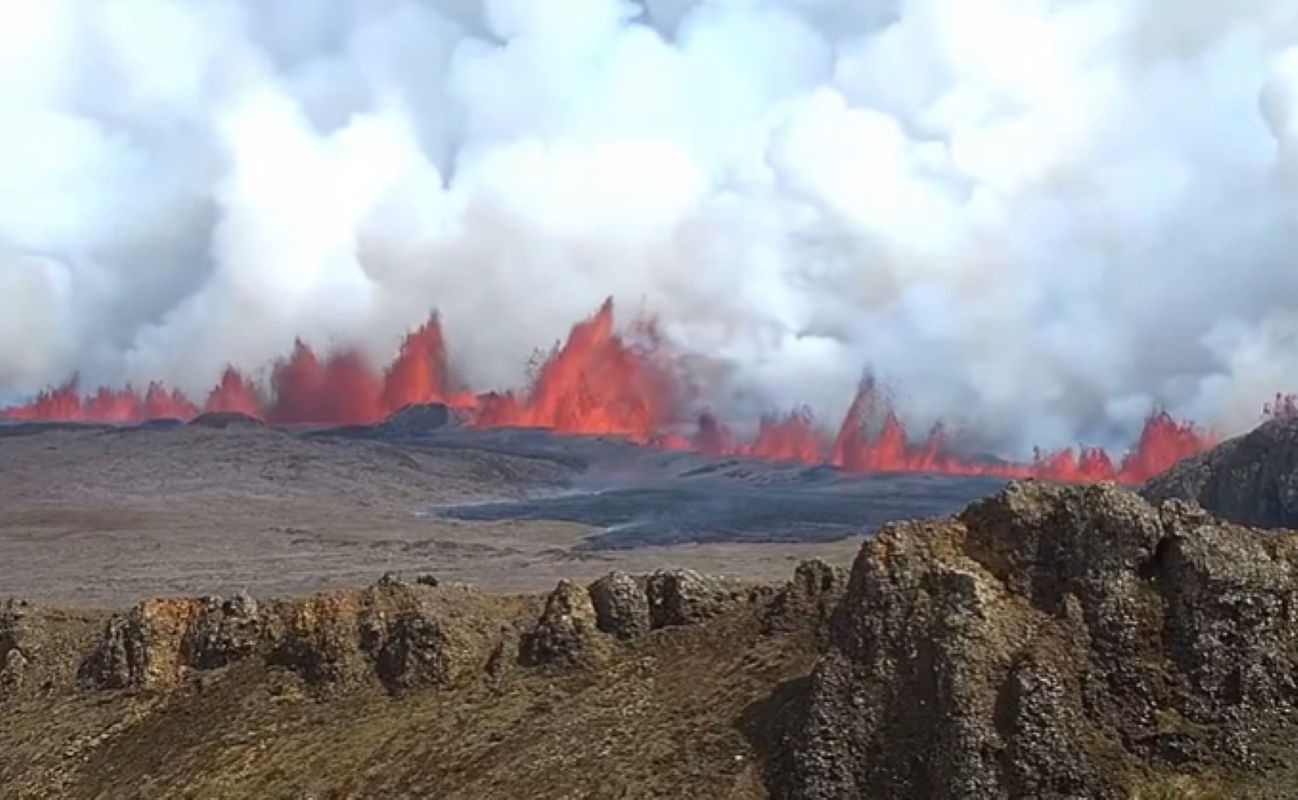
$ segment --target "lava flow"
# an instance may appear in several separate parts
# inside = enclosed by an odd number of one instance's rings
[[[896,412],[883,400],[873,380],[864,380],[826,452],[827,433],[814,426],[809,412],[801,409],[783,418],[764,418],[752,443],[738,442],[728,428],[709,413],[701,416],[694,443],[697,450],[710,455],[743,455],[813,464],[826,463],[852,473],[887,472],[915,472],[966,475],[991,475],[1013,478],[1035,477],[1066,482],[1090,482],[1110,480],[1126,483],[1142,483],[1178,461],[1212,446],[1214,439],[1191,424],[1177,421],[1165,412],[1154,412],[1147,418],[1136,446],[1116,464],[1103,448],[1065,449],[1037,454],[1031,464],[988,462],[961,457],[948,450],[944,426],[936,424],[924,439],[912,442]],[[882,418],[878,425],[870,425],[873,418]]]
[[[1099,447],[1038,453],[1032,463],[989,462],[960,456],[948,446],[943,425],[935,425],[924,438],[912,441],[900,418],[869,379],[862,384],[842,422],[832,432],[818,426],[807,408],[762,419],[752,440],[742,440],[711,413],[701,415],[692,439],[668,431],[680,417],[680,395],[669,371],[656,359],[656,341],[630,343],[614,332],[612,300],[608,300],[591,317],[575,325],[565,343],[545,359],[527,390],[472,394],[454,387],[441,328],[436,317],[406,337],[392,363],[383,371],[374,370],[356,351],[340,350],[321,357],[300,341],[291,354],[272,365],[269,386],[259,387],[234,368],[229,367],[201,405],[155,381],[144,391],[102,388],[88,396],[79,395],[74,383],[46,391],[26,405],[0,410],[0,419],[128,423],[157,418],[191,418],[202,412],[239,412],[279,424],[371,424],[410,404],[441,402],[456,407],[472,427],[540,427],[562,434],[616,435],[637,443],[669,449],[691,449],[714,456],[729,455],[830,465],[848,472],[922,472],[1044,478],[1054,480],[1140,482],[1214,443],[1213,437],[1160,411],[1150,415],[1135,446],[1117,462]],[[1269,416],[1298,414],[1298,399],[1279,396],[1266,408]]]

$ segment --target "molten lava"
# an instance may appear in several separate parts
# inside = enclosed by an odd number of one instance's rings
[[[340,350],[321,357],[300,341],[290,355],[272,365],[269,387],[258,387],[233,367],[226,370],[201,406],[156,382],[143,391],[102,388],[87,397],[77,393],[75,382],[43,392],[27,405],[0,410],[0,418],[125,423],[163,417],[190,418],[204,411],[239,412],[281,424],[366,424],[376,422],[409,404],[443,402],[462,410],[469,424],[479,427],[538,427],[564,434],[614,435],[663,449],[694,450],[713,456],[741,456],[834,466],[848,472],[926,472],[1044,478],[1053,480],[1141,482],[1215,442],[1209,435],[1160,411],[1150,415],[1134,448],[1117,462],[1101,448],[1083,448],[1036,454],[1032,464],[987,462],[960,456],[948,447],[943,426],[937,424],[922,438],[911,441],[901,419],[871,379],[863,382],[836,432],[819,427],[807,409],[762,418],[752,439],[741,439],[708,411],[699,417],[696,433],[689,439],[668,431],[679,418],[680,391],[657,357],[659,344],[652,325],[639,325],[634,342],[614,333],[612,300],[574,326],[566,341],[542,361],[528,389],[475,395],[453,389],[444,338],[436,316],[406,337],[393,361],[385,370],[376,370],[355,351]],[[1266,409],[1267,417],[1298,416],[1298,397],[1279,395]]]
[[[150,419],[168,418],[189,419],[197,414],[197,408],[178,391],[169,391],[159,383],[151,383],[143,395],[128,386],[121,389],[99,388],[95,394],[84,398],[77,393],[75,381],[61,387],[43,391],[28,405],[0,410],[0,418],[23,420],[44,420],[121,423],[138,422]]]
[[[406,336],[393,363],[381,374],[372,369],[358,353],[346,350],[334,352],[323,359],[299,340],[290,356],[273,364],[269,392],[262,392],[236,368],[228,367],[201,407],[180,393],[153,382],[142,395],[128,386],[121,389],[101,388],[88,397],[79,396],[74,382],[41,393],[27,405],[0,410],[0,418],[112,423],[133,423],[158,418],[190,419],[202,412],[237,412],[278,424],[365,424],[378,422],[406,405],[441,401],[460,408],[474,405],[473,397],[464,392],[450,392],[446,352],[437,317]]]
[[[538,427],[569,434],[604,434],[621,436],[645,445],[656,438],[675,410],[675,391],[669,376],[653,362],[652,353],[634,349],[613,333],[613,303],[609,298],[594,315],[574,326],[566,342],[543,363],[532,387],[521,401],[511,392],[486,394],[480,398],[473,424],[482,427]]]
[[[455,407],[471,407],[476,403],[471,393],[452,390],[445,342],[438,318],[435,316],[405,338],[395,359],[385,372],[380,404],[388,414],[409,405],[443,402]]]
[[[227,367],[222,376],[220,383],[210,392],[204,408],[208,412],[233,412],[255,417],[262,416],[262,403],[254,387],[233,367]]]

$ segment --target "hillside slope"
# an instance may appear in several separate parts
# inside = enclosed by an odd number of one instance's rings
[[[849,578],[823,563],[807,562],[782,586],[742,584],[680,570],[641,575],[614,573],[587,586],[563,582],[547,596],[494,595],[424,577],[409,582],[386,577],[367,589],[261,602],[251,597],[152,600],[114,615],[9,603],[0,617],[0,784],[15,797],[313,797],[572,798],[946,798],[1293,797],[1298,781],[1298,537],[1232,526],[1178,502],[1158,508],[1115,486],[1059,487],[1025,482],[974,505],[956,518],[892,525],[862,546]]]

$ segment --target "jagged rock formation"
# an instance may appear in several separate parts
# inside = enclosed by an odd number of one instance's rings
[[[11,599],[0,606],[0,699],[18,692],[22,687],[29,663],[31,652],[35,646],[29,621],[29,606],[24,602]]]
[[[1153,502],[1177,498],[1195,502],[1222,518],[1243,524],[1265,527],[1298,528],[1298,417],[1282,417],[1265,423],[1246,435],[1229,440],[1206,452],[1185,460],[1148,482],[1142,493]]]
[[[82,663],[80,682],[71,668],[40,675],[54,681],[51,691],[0,698],[0,794],[41,797],[301,796],[535,798],[670,797],[762,798],[761,756],[748,737],[762,725],[750,711],[783,682],[805,674],[815,661],[814,636],[804,629],[767,630],[763,621],[778,590],[738,585],[702,576],[659,581],[663,603],[697,624],[649,628],[647,576],[609,575],[588,587],[566,581],[548,596],[495,596],[457,586],[430,586],[387,575],[368,588],[280,600],[200,598],[149,601],[117,616],[37,607],[22,624],[58,650],[40,653],[41,663]],[[700,584],[724,592],[724,609],[710,617],[689,604]],[[594,599],[601,596],[620,597],[612,625],[601,631]],[[807,626],[824,625],[808,614]]]
[[[1196,768],[1255,770],[1273,767],[1277,742],[1293,734],[1298,693],[1298,542],[1293,538],[1230,526],[1182,503],[1154,508],[1131,493],[1109,486],[1066,488],[1027,482],[974,505],[956,520],[892,525],[864,544],[831,627],[829,651],[813,674],[804,715],[785,733],[786,755],[773,766],[771,780],[776,795],[803,800],[851,798],[1115,798],[1128,796],[1132,774]]]
[[[308,685],[331,690],[374,676],[391,691],[449,685],[497,660],[507,636],[489,597],[463,586],[443,587],[434,577],[421,575],[413,584],[388,573],[362,592],[324,593],[303,598],[260,603],[250,596],[151,599],[107,619],[92,651],[80,661],[78,681],[87,688],[106,690],[170,689],[194,673],[219,669],[252,657],[297,673]],[[614,573],[584,589],[564,580],[547,599],[538,620],[518,637],[516,659],[522,666],[592,666],[608,640],[643,636],[652,628],[698,624],[721,614],[741,599],[741,594],[720,580],[686,570],[660,572],[646,579]],[[23,652],[15,651],[13,672],[22,667]],[[0,618],[0,650],[6,644],[4,618]]]
[[[194,668],[201,670],[219,668],[248,657],[256,650],[261,636],[262,622],[256,600],[246,593],[240,593],[229,599],[214,597],[205,598],[199,620],[190,630],[188,646]]]
[[[391,691],[448,684],[464,669],[474,669],[489,647],[493,621],[481,597],[461,589],[443,589],[423,583],[407,584],[389,575],[360,593],[332,593],[259,605],[252,597],[147,600],[127,613],[109,617],[95,648],[83,662],[78,675],[85,686],[101,689],[165,689],[181,681],[191,672],[217,669],[256,655],[269,664],[289,668],[311,684],[324,687],[359,680],[372,673]],[[445,612],[447,606],[454,606],[453,620]],[[458,595],[448,602],[445,593]]]
[[[458,663],[468,659],[472,668],[482,660],[485,640],[468,630],[467,642],[461,638],[450,620],[444,618],[432,602],[432,597],[419,588],[395,581],[381,581],[362,594],[358,622],[360,648],[372,661],[378,678],[384,685],[393,690],[446,685],[455,680]]]
[[[846,571],[819,560],[803,561],[796,567],[793,579],[776,592],[767,610],[764,621],[767,631],[789,631],[804,627],[811,621],[813,629],[819,632],[827,631],[826,624],[841,598],[846,587],[847,577]]]
[[[547,598],[544,611],[536,626],[522,637],[519,662],[526,666],[554,665],[571,667],[591,664],[598,652],[602,635],[598,627],[590,592],[569,581],[562,581]]]
[[[166,686],[175,682],[180,668],[187,665],[187,650],[182,650],[182,645],[192,633],[195,621],[200,618],[205,605],[204,601],[195,599],[152,599],[141,603],[126,614],[113,614],[105,624],[102,636],[94,650],[82,663],[78,675],[85,685],[101,689],[122,689],[149,686]]]
[[[739,597],[738,593],[716,578],[702,575],[691,569],[658,570],[647,578],[646,589],[651,628],[657,628],[697,624],[722,614]]]
[[[597,628],[624,640],[632,639],[648,633],[651,628],[649,603],[644,580],[636,578],[626,573],[615,571],[591,584],[589,591],[597,619]]]

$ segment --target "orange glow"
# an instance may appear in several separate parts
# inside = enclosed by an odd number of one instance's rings
[[[653,363],[648,354],[635,350],[613,333],[613,304],[610,298],[589,318],[574,326],[565,344],[543,363],[533,384],[522,401],[512,392],[486,394],[480,398],[473,424],[480,427],[537,427],[570,434],[620,435],[638,443],[649,443],[671,419],[674,403],[674,388],[669,377]]]
[[[203,411],[234,411],[282,424],[366,424],[379,421],[406,405],[441,401],[461,410],[467,423],[476,427],[537,427],[563,434],[612,435],[667,450],[693,450],[711,456],[744,456],[809,464],[826,463],[850,473],[911,472],[1028,477],[1074,482],[1109,480],[1135,484],[1216,443],[1212,436],[1161,411],[1150,414],[1133,449],[1118,460],[1098,447],[1037,452],[1031,463],[986,462],[959,456],[948,447],[944,427],[936,424],[924,437],[911,440],[901,418],[870,379],[862,383],[836,432],[820,427],[806,408],[764,417],[750,441],[737,436],[710,411],[699,415],[693,436],[679,435],[681,391],[658,357],[659,342],[652,323],[637,324],[633,344],[615,333],[611,298],[588,318],[574,325],[566,341],[542,362],[531,385],[524,391],[488,392],[477,396],[453,387],[443,334],[437,317],[407,335],[387,369],[374,369],[356,352],[342,349],[321,357],[303,343],[272,366],[269,387],[258,387],[235,368],[227,368],[201,407],[157,382],[145,390],[101,388],[86,397],[78,393],[74,382],[42,392],[27,405],[0,410],[0,418],[125,423],[163,417],[188,419]],[[1298,415],[1298,397],[1278,395],[1264,410],[1268,417]]]

